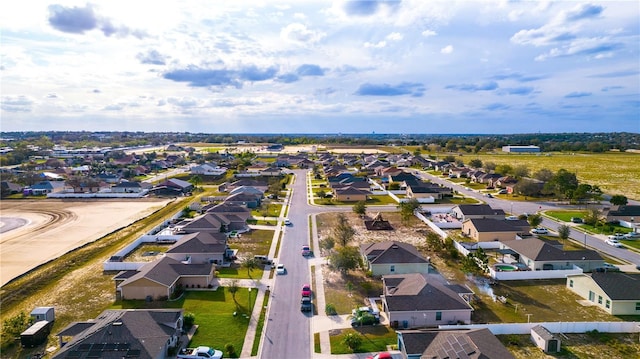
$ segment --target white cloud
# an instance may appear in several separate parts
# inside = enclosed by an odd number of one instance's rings
[[[437,32],[436,32],[432,30],[427,29],[422,32],[421,35],[425,37],[429,37],[437,35]]]
[[[386,36],[386,39],[389,40],[395,41],[399,41],[403,39],[403,35],[397,32],[395,32]]]
[[[446,46],[439,51],[443,54],[451,54],[454,50],[453,46],[452,45],[448,45]]]
[[[365,42],[364,45],[365,48],[382,48],[386,47],[387,44],[386,41],[381,41],[377,43]]]
[[[280,37],[285,40],[293,42],[306,43],[314,43],[319,41],[327,35],[320,31],[315,31],[310,29],[305,25],[298,23],[292,23],[283,28],[280,33]]]

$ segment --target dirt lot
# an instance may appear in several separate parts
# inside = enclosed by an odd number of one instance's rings
[[[14,218],[25,219],[27,225],[2,233],[0,240],[2,250],[0,254],[0,287],[12,279],[32,269],[73,249],[88,243],[146,216],[167,204],[170,200],[154,199],[116,200],[44,200],[0,200],[0,219]]]

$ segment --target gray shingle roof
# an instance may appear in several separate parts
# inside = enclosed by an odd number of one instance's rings
[[[506,213],[501,209],[492,209],[489,205],[483,204],[478,205],[478,204],[473,205],[471,204],[461,204],[457,206],[464,215],[489,215],[487,216],[500,215],[500,214],[504,215]]]
[[[129,356],[142,359],[164,357],[163,351],[168,339],[176,333],[176,322],[181,315],[182,309],[162,309],[160,310],[107,310],[102,313],[93,321],[72,323],[58,334],[66,336],[73,335],[72,339],[58,352],[52,358],[59,358],[72,357],[78,359],[82,359],[99,354],[99,358],[116,359]],[[78,333],[74,328],[81,329]]]
[[[181,237],[166,253],[174,253],[197,254],[208,253],[215,254],[224,253],[227,246],[226,235],[222,233],[196,232]]]
[[[465,309],[472,310],[472,307],[457,293],[448,286],[444,284],[434,277],[428,274],[412,273],[411,274],[389,275],[383,277],[385,299],[390,311],[450,310],[456,310]]]
[[[482,233],[485,232],[520,232],[520,228],[514,226],[509,223],[505,220],[500,220],[489,218],[473,218],[466,220],[471,222],[478,232]]]
[[[399,331],[402,335],[405,351],[410,355],[421,355],[421,358],[433,358],[442,359],[446,358],[493,359],[513,359],[514,357],[488,329],[482,328],[483,329],[441,330],[415,330]]]
[[[591,276],[595,283],[613,300],[640,300],[640,274],[636,274],[617,272],[595,272],[591,274]]]
[[[422,256],[413,245],[406,243],[394,241],[387,241],[383,242],[365,244],[361,245],[361,251],[368,259],[371,264],[416,263],[428,263],[428,261],[424,258]]]
[[[169,257],[162,257],[164,258],[146,264],[134,275],[126,279],[121,285],[127,285],[142,278],[146,278],[153,281],[168,287],[183,275],[200,275],[205,276],[211,273],[213,264],[209,263],[197,264],[184,264]]]
[[[598,252],[591,250],[576,250],[566,251],[558,247],[554,246],[534,237],[532,237],[519,240],[514,240],[502,242],[504,246],[509,248],[522,255],[537,261],[566,261],[589,260],[602,260],[602,258]]]

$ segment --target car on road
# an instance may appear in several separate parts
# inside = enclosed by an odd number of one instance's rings
[[[605,243],[611,246],[617,247],[619,248],[623,247],[623,244],[618,241],[614,239],[609,239],[605,240]]]
[[[302,247],[301,254],[306,257],[311,255],[311,251],[309,246],[307,245],[303,245]]]
[[[540,227],[538,227],[531,230],[531,233],[536,234],[548,234],[548,230],[546,228]]]
[[[625,239],[625,238],[624,234],[620,233],[616,233],[611,235],[610,236],[609,234],[608,239],[615,240],[620,240]]]
[[[578,217],[571,217],[571,219],[570,219],[572,223],[583,223],[583,222],[582,218]]]
[[[287,218],[284,219],[284,223],[287,227],[288,226],[292,225],[292,222]]]
[[[276,274],[278,275],[282,275],[286,274],[286,269],[284,265],[285,264],[279,263],[276,267]]]
[[[509,216],[508,216],[504,219],[509,220],[518,220],[518,217],[513,215]]]
[[[494,198],[494,196],[492,194],[488,193],[487,192],[486,197],[490,198]]]
[[[313,307],[312,303],[311,298],[307,296],[303,296],[301,299],[300,303],[301,307],[301,312],[308,312],[312,311],[312,307]]]
[[[373,356],[369,356],[365,359],[392,359],[393,357],[390,353],[386,352],[382,352]]]
[[[304,297],[310,297],[312,293],[309,284],[305,284],[302,286],[301,295]]]
[[[608,263],[605,262],[601,267],[595,269],[595,271],[599,272],[614,271],[620,271],[620,268],[612,264]]]
[[[624,235],[624,239],[640,239],[640,232],[629,232]]]

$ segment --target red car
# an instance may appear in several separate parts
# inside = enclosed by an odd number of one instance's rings
[[[377,355],[367,357],[367,359],[391,359],[393,358],[391,354],[387,352],[383,352],[376,354]]]
[[[310,286],[309,284],[305,284],[302,286],[302,290],[301,293],[303,297],[310,297],[311,295],[311,291]]]

